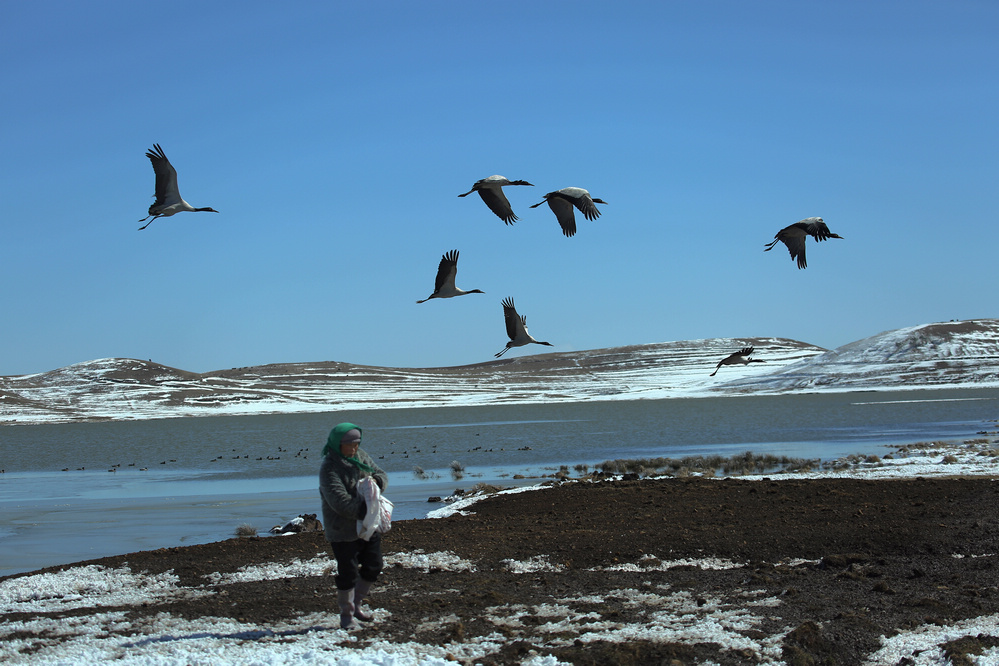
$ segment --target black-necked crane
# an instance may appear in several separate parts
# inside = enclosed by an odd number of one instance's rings
[[[210,207],[197,208],[191,205],[181,197],[178,185],[177,172],[168,159],[159,144],[154,144],[153,148],[145,154],[151,161],[155,174],[155,202],[149,207],[147,217],[138,221],[150,220],[138,230],[143,230],[153,221],[159,217],[168,217],[180,212],[219,212]]]
[[[800,270],[806,268],[805,242],[807,237],[811,236],[817,241],[823,241],[830,238],[844,238],[836,233],[831,233],[821,217],[809,217],[786,227],[778,232],[770,243],[766,244],[765,251],[769,251],[779,242],[783,242],[787,247],[793,260],[797,259],[797,265]]]
[[[755,351],[753,346],[745,347],[721,360],[717,365],[714,371],[710,376],[714,376],[723,365],[746,364],[757,362],[766,362],[761,359],[753,359],[748,357]]]
[[[518,315],[512,298],[508,297],[502,301],[504,312],[504,317],[507,333],[510,341],[506,343],[506,347],[494,356],[498,358],[514,347],[523,346],[532,343],[548,346],[552,346],[551,343],[534,339],[528,332],[526,321],[526,317]]]
[[[511,181],[501,175],[494,175],[475,182],[470,191],[457,196],[464,197],[474,192],[478,192],[481,198],[489,208],[495,214],[507,224],[512,224],[519,219],[514,213],[510,203],[502,189],[504,186],[515,185],[533,186],[533,184],[523,180]]]
[[[554,213],[566,237],[572,237],[576,232],[576,226],[573,207],[579,208],[587,220],[594,220],[599,217],[601,213],[595,204],[599,203],[606,205],[606,202],[598,198],[592,198],[589,192],[583,188],[573,187],[567,187],[556,191],[547,193],[543,201],[530,207],[535,208],[546,202]]]
[[[474,289],[466,291],[456,287],[455,280],[459,253],[457,249],[443,254],[438,267],[434,291],[428,298],[415,301],[420,304],[434,298],[449,298],[474,293],[485,293],[478,289]]]

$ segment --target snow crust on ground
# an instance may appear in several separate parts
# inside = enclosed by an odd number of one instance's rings
[[[183,587],[172,573],[151,576],[129,570],[86,565],[51,573],[30,575],[0,582],[0,613],[46,613],[62,610],[92,609],[91,613],[7,622],[0,627],[0,662],[15,664],[74,664],[113,661],[124,666],[158,666],[202,663],[298,665],[444,666],[457,660],[474,661],[495,652],[505,641],[503,629],[526,626],[525,616],[546,620],[535,628],[533,639],[555,649],[570,640],[709,642],[752,653],[760,664],[781,664],[781,642],[788,631],[759,637],[761,620],[778,615],[781,601],[748,587],[728,596],[710,595],[697,599],[663,585],[641,590],[623,589],[612,595],[622,603],[639,604],[648,609],[643,623],[606,622],[592,609],[606,600],[592,595],[567,596],[556,603],[539,606],[507,605],[490,608],[486,617],[497,626],[497,633],[476,640],[439,646],[416,643],[375,642],[362,648],[351,633],[339,629],[337,612],[308,615],[267,627],[214,617],[193,621],[162,613],[147,621],[131,622],[124,612],[102,609],[153,602],[163,598],[216,593],[202,586]],[[999,475],[996,460],[984,454],[987,444],[974,442],[909,448],[890,459],[845,463],[841,470],[767,476],[772,479],[818,477],[889,478],[899,476]],[[865,666],[887,666],[903,662],[919,666],[945,664],[942,645],[964,636],[999,636],[999,614],[962,620],[946,626],[925,625],[883,639],[881,647],[866,658]],[[323,554],[309,561],[250,566],[238,572],[208,576],[207,586],[304,575],[329,575],[336,563]],[[475,564],[447,552],[392,554],[386,564],[421,569],[475,571]],[[712,558],[674,562],[647,554],[639,561],[606,569],[635,571],[663,569],[681,565],[708,568],[738,568],[742,563]],[[524,562],[503,562],[513,572],[559,571],[540,557]],[[471,512],[479,497],[461,499],[433,514],[440,517],[456,510]],[[529,666],[554,666],[562,663],[550,655],[535,654],[522,661]],[[999,663],[999,648],[974,657],[979,665]],[[993,553],[953,553],[954,557],[998,557]],[[544,486],[502,492],[544,492]],[[459,617],[433,619],[436,623],[459,622]],[[375,609],[376,619],[388,617],[388,610]]]

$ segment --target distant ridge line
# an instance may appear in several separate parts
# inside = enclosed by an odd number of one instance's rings
[[[16,424],[274,413],[296,413],[385,408],[458,406],[777,394],[795,392],[945,388],[999,388],[999,319],[982,319],[927,324],[885,332],[830,350],[790,339],[774,337],[719,338],[631,345],[590,350],[524,355],[459,366],[428,368],[404,368],[360,365],[337,361],[280,363],[195,373],[144,360],[118,358],[90,360],[39,374],[0,377],[0,424]],[[709,376],[723,357],[749,345],[764,363],[721,368],[715,378]]]

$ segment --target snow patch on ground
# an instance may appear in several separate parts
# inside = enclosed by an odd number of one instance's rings
[[[135,574],[129,568],[111,569],[95,565],[89,565],[74,568],[71,577],[62,573],[46,573],[7,580],[0,584],[0,613],[29,612],[50,612],[92,607],[127,606],[183,594],[208,594],[176,587],[178,577],[171,572],[153,575],[143,573]]]
[[[252,582],[306,576],[321,576],[336,570],[336,561],[325,555],[317,555],[316,557],[305,562],[296,559],[290,563],[281,565],[273,564],[256,565],[245,567],[236,572],[221,574],[217,572],[208,577],[211,584],[218,585]]]
[[[908,631],[904,631],[890,638],[882,638],[882,647],[865,661],[865,666],[894,666],[903,662],[915,666],[925,666],[947,664],[949,660],[940,646],[967,636],[987,635],[999,638],[999,613],[957,622],[948,626],[941,626],[936,624],[924,625]],[[992,648],[977,656],[977,663],[982,665],[999,664],[999,648]]]
[[[386,555],[384,559],[386,567],[395,565],[420,570],[427,572],[432,570],[463,571],[476,572],[475,564],[448,552],[424,553],[420,551],[415,551],[411,553],[399,553]]]

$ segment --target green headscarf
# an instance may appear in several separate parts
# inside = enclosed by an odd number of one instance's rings
[[[370,474],[374,472],[374,468],[362,462],[356,457],[348,457],[343,455],[340,449],[341,441],[344,435],[352,429],[356,429],[363,434],[362,429],[351,423],[345,422],[337,425],[332,429],[328,437],[327,442],[322,452],[323,457],[334,450],[340,457],[349,462],[359,469]]]

